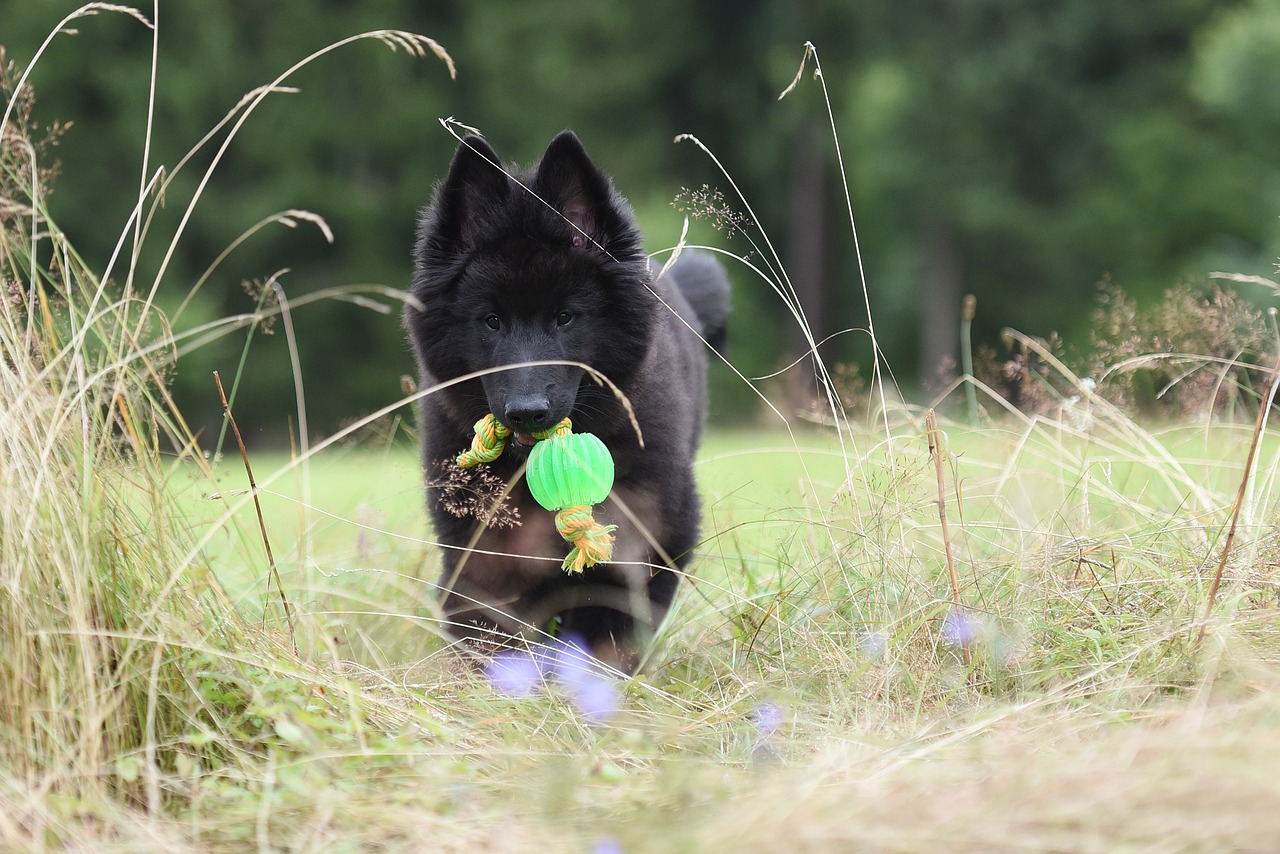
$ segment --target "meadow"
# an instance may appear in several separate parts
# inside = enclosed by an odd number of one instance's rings
[[[699,460],[704,539],[676,607],[634,679],[608,679],[614,707],[591,715],[558,683],[505,692],[444,642],[433,584],[437,552],[426,525],[408,396],[369,421],[378,439],[353,429],[283,452],[248,451],[256,489],[230,436],[212,457],[166,396],[165,373],[183,347],[205,335],[239,332],[285,310],[278,304],[192,330],[171,327],[154,306],[150,282],[129,264],[154,199],[144,191],[116,259],[86,262],[48,216],[39,164],[18,107],[4,114],[0,259],[6,292],[0,311],[0,847],[11,850],[186,851],[935,851],[1220,851],[1276,848],[1280,704],[1276,531],[1280,443],[1267,421],[1272,385],[1237,382],[1242,408],[1174,422],[1140,421],[1045,353],[1046,385],[1071,393],[1036,415],[1007,409],[984,386],[973,411],[959,385],[933,413],[880,391],[862,414],[833,403],[824,426],[777,413],[765,429],[711,432]],[[380,40],[423,55],[441,51],[422,37],[379,32]],[[1207,355],[1200,368],[1229,376]]]

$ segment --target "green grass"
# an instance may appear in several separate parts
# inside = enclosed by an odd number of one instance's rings
[[[22,144],[0,148],[4,197],[20,200],[0,229],[0,621],[0,848],[126,851],[589,850],[611,839],[628,851],[1097,851],[1266,849],[1273,846],[1280,736],[1280,640],[1277,636],[1277,432],[1263,439],[1217,601],[1203,622],[1252,433],[1241,424],[1145,426],[1080,389],[1089,411],[942,425],[944,510],[958,583],[952,589],[923,412],[895,404],[844,430],[712,433],[698,462],[706,536],[675,609],[640,675],[621,685],[621,711],[606,723],[590,723],[558,689],[519,699],[499,693],[442,642],[432,585],[438,554],[425,524],[416,454],[403,444],[315,442],[307,459],[250,452],[281,584],[274,585],[239,455],[208,462],[164,391],[176,337],[153,308],[140,270],[107,279],[80,258],[49,216]],[[948,642],[959,614],[967,621],[968,643]],[[199,334],[230,334],[246,321],[231,318]]]
[[[344,445],[297,465],[287,452],[250,454],[269,539],[287,594],[315,607],[322,601],[327,625],[336,631],[357,615],[368,617],[372,608],[389,615],[380,633],[363,621],[348,639],[373,660],[384,661],[388,650],[369,647],[387,643],[399,648],[416,635],[418,645],[433,638],[434,623],[417,622],[413,630],[391,616],[424,615],[431,611],[439,559],[430,542],[417,449],[402,441],[373,448]],[[704,446],[697,471],[706,496],[704,529],[723,533],[710,538],[703,551],[731,549],[736,554],[773,550],[791,537],[795,514],[787,510],[816,489],[826,497],[834,493],[839,482],[806,479],[803,465],[820,468],[840,459],[838,446],[830,436],[804,436],[799,447],[786,445],[786,433],[759,431],[711,435]],[[189,459],[172,466],[167,487],[180,504],[189,531],[202,537],[219,530],[201,550],[233,600],[252,613],[265,607],[270,615],[283,616],[270,576],[243,463],[238,455],[226,455],[209,470]],[[716,584],[730,583],[717,572]]]
[[[332,813],[318,846],[363,840],[392,845],[443,839],[461,847],[499,842],[515,851],[557,844],[584,851],[599,836],[619,838],[628,850],[813,850],[879,844],[890,850],[924,850],[943,837],[959,848],[1061,846],[1074,850],[1210,849],[1261,833],[1251,803],[1274,788],[1263,768],[1275,755],[1274,539],[1270,526],[1248,528],[1209,639],[1198,653],[1191,643],[1250,435],[1242,426],[1178,428],[1136,433],[1129,448],[1103,424],[1090,437],[1065,435],[1060,426],[949,428],[948,504],[963,600],[984,628],[970,661],[941,640],[939,620],[949,607],[936,505],[936,482],[923,435],[904,418],[888,445],[868,433],[843,455],[830,434],[740,433],[710,435],[698,466],[706,501],[707,541],[675,615],[645,672],[625,688],[623,712],[606,726],[589,726],[559,695],[505,699],[441,649],[431,612],[432,549],[423,523],[415,453],[409,448],[345,448],[311,461],[311,510],[300,503],[302,471],[282,455],[253,455],[258,480],[284,472],[263,498],[268,528],[304,638],[301,669],[328,694],[346,689],[349,708],[318,714],[298,705],[296,676],[282,683],[276,766],[304,776],[266,794],[262,766],[246,782],[246,813],[212,800],[204,842],[226,843],[251,811],[270,810],[286,835]],[[219,573],[241,574],[240,606],[251,615],[270,599],[260,541],[247,534],[211,562]],[[198,530],[221,519],[220,507],[192,486],[180,502]],[[222,496],[243,488],[243,467],[230,456],[213,469]],[[762,736],[751,720],[763,702],[786,710],[780,731]],[[1263,453],[1259,484],[1274,480],[1274,442]],[[1221,794],[1202,803],[1197,776],[1215,780]],[[872,636],[884,638],[883,654],[866,654]],[[269,627],[281,632],[279,609],[268,607]]]

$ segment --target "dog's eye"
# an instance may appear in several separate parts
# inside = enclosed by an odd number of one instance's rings
[[[565,311],[561,311],[556,317],[556,322],[558,326],[563,326],[567,325],[572,321],[574,316],[571,312]]]
[[[484,321],[488,328],[495,331],[500,329],[501,323],[500,318],[495,314],[489,314]]]

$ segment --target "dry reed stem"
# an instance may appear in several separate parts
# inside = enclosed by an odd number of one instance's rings
[[[925,427],[930,453],[935,465],[938,495],[937,503],[953,602],[958,611],[963,608],[951,541],[949,534],[949,526],[946,512],[944,466],[942,456],[940,435],[934,410],[930,408],[925,417]],[[967,665],[972,663],[971,651],[968,644],[961,644]]]
[[[1262,392],[1258,413],[1242,476],[1234,504],[1225,542],[1210,589],[1203,619],[1196,637],[1195,649],[1198,649],[1205,635],[1224,572],[1225,566],[1235,539],[1239,517],[1246,493],[1261,435],[1270,406],[1278,375],[1280,375],[1280,358],[1267,377],[1267,383]]]
[[[214,377],[226,417],[231,427],[241,453],[245,468],[269,565],[270,578],[274,580],[278,590],[285,616],[294,653],[298,654],[291,607],[281,580],[269,540],[256,484],[242,437],[228,403],[218,371],[213,371]]]
[[[926,434],[929,445],[930,454],[935,464],[938,493],[937,503],[945,550],[946,560],[954,602],[957,606],[961,605],[958,577],[955,568],[953,551],[950,543],[948,519],[946,512],[944,469],[940,444],[940,438],[934,410],[930,409],[926,415],[925,420]]]

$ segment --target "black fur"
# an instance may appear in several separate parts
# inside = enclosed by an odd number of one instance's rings
[[[480,137],[465,138],[420,220],[412,292],[423,307],[407,306],[404,318],[425,387],[478,371],[538,360],[574,360],[591,366],[621,388],[641,425],[643,449],[621,402],[580,367],[563,365],[504,369],[448,387],[422,399],[420,416],[429,506],[438,539],[444,545],[443,604],[454,636],[537,634],[552,622],[583,637],[600,656],[629,668],[641,637],[656,628],[668,609],[684,567],[698,538],[699,505],[691,469],[705,409],[705,347],[689,327],[719,344],[728,308],[728,282],[714,257],[689,252],[658,279],[643,251],[630,207],[588,157],[572,131],[556,136],[536,168],[504,174],[491,147]],[[555,531],[552,514],[535,504],[520,474],[527,452],[517,440],[488,469],[512,487],[507,501],[520,510],[521,525],[505,529],[451,513],[439,484],[451,476],[448,462],[469,445],[473,423],[490,412],[521,438],[571,416],[575,432],[594,432],[613,453],[617,474],[614,490],[595,517],[618,526],[613,561],[570,577],[559,565],[568,547]]]

